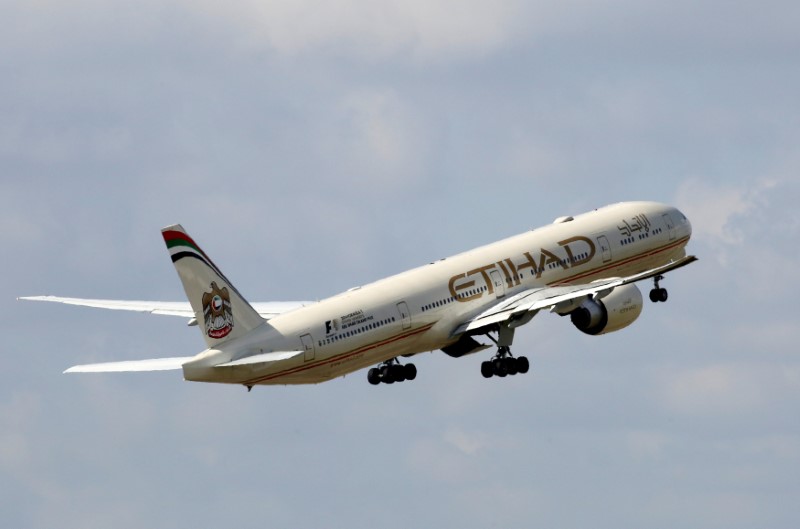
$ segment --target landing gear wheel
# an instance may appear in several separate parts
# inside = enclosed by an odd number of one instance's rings
[[[404,367],[398,364],[391,366],[390,370],[391,376],[394,382],[402,383],[406,380],[404,369]]]
[[[507,371],[510,376],[517,375],[518,371],[516,363],[516,359],[510,357],[503,360]]]
[[[516,358],[512,356],[508,347],[499,347],[496,355],[490,360],[481,363],[481,373],[484,378],[513,376],[517,374],[524,374],[528,372],[530,367],[529,360],[523,356]]]
[[[496,358],[492,360],[493,372],[494,375],[502,378],[508,375],[508,371],[504,359],[500,358]]]
[[[515,359],[517,373],[524,374],[529,371],[530,364],[529,366],[529,361],[526,356],[521,356]]]
[[[381,376],[379,368],[371,368],[368,372],[368,380],[370,384],[374,385],[378,385],[381,381]]]
[[[414,364],[407,364],[403,365],[398,362],[397,358],[393,358],[383,363],[376,367],[369,369],[367,376],[369,383],[373,385],[377,385],[381,383],[390,384],[403,382],[407,380],[414,380],[417,375],[417,370]]]
[[[485,361],[481,363],[481,373],[484,378],[491,378],[494,374],[493,363],[490,361]]]
[[[651,302],[666,302],[668,297],[667,290],[663,288],[661,288],[659,284],[660,280],[665,278],[661,275],[657,275],[654,279],[654,288],[650,291],[649,295]]]
[[[394,383],[394,379],[392,375],[391,365],[385,365],[380,368],[381,382],[388,384]]]
[[[651,302],[666,302],[668,298],[668,293],[666,289],[662,288],[655,288],[650,291],[649,295]]]

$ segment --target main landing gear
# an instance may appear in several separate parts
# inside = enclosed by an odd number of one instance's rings
[[[511,376],[518,374],[524,374],[528,372],[530,366],[529,361],[525,356],[513,357],[508,347],[499,347],[497,353],[493,359],[481,363],[481,373],[485,379],[494,376],[502,377]]]
[[[659,286],[659,281],[665,278],[661,275],[657,275],[654,279],[654,288],[649,292],[649,297],[652,302],[666,302],[668,298],[668,293],[666,289]]]
[[[369,370],[367,378],[370,384],[375,385],[382,383],[391,384],[395,382],[399,383],[408,380],[414,380],[417,374],[417,370],[414,364],[410,363],[403,365],[400,364],[396,357],[376,367]]]
[[[501,324],[498,330],[498,337],[496,340],[492,335],[487,333],[487,336],[497,344],[498,348],[496,355],[489,361],[482,362],[481,367],[481,373],[484,378],[491,378],[492,376],[505,377],[510,375],[523,374],[528,373],[530,365],[528,359],[522,356],[516,358],[511,354],[510,347],[513,341],[514,329],[505,324]]]

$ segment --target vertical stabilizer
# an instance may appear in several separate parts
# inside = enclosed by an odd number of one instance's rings
[[[162,229],[162,234],[204,338],[209,347],[215,347],[224,342],[243,335],[266,322],[252,307],[180,225],[174,225]]]

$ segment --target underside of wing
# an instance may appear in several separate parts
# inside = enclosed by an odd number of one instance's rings
[[[73,305],[114,310],[121,310],[148,313],[160,315],[182,316],[191,319],[196,318],[189,302],[148,301],[93,299],[73,298],[49,296],[31,296],[18,298],[19,300],[52,302]],[[306,301],[291,301],[287,302],[264,302],[254,303],[253,307],[261,317],[268,320],[276,316],[307,305],[313,303]]]
[[[523,324],[530,320],[537,311],[545,308],[549,309],[558,310],[562,307],[572,304],[577,300],[590,297],[601,298],[609,293],[616,287],[659,276],[665,273],[687,265],[697,260],[696,256],[687,256],[664,265],[627,277],[602,280],[587,284],[542,287],[529,289],[509,298],[500,301],[482,313],[463,323],[455,329],[452,335],[454,336],[504,322]]]
[[[194,357],[176,357],[174,358],[163,358],[142,360],[110,362],[93,364],[78,365],[69,368],[63,373],[79,373],[116,372],[135,372],[177,370],[182,368],[183,365]]]

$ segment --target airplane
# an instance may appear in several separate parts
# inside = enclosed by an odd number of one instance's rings
[[[207,348],[195,356],[76,365],[64,373],[182,370],[185,380],[244,385],[249,392],[256,385],[318,384],[368,367],[367,378],[372,385],[399,383],[417,378],[417,366],[402,360],[423,352],[439,350],[456,359],[494,347],[496,352],[480,366],[481,376],[488,378],[528,373],[530,360],[510,353],[515,331],[543,310],[565,317],[583,334],[600,335],[621,330],[637,320],[645,303],[636,282],[651,279],[654,284],[648,295],[652,302],[667,302],[667,290],[660,285],[666,273],[698,260],[685,252],[692,231],[690,221],[678,209],[657,202],[620,202],[579,215],[559,217],[548,225],[358,287],[318,302],[249,303],[179,224],[162,228],[162,235],[189,302],[128,301],[36,296],[21,299],[185,317],[202,332]]]

